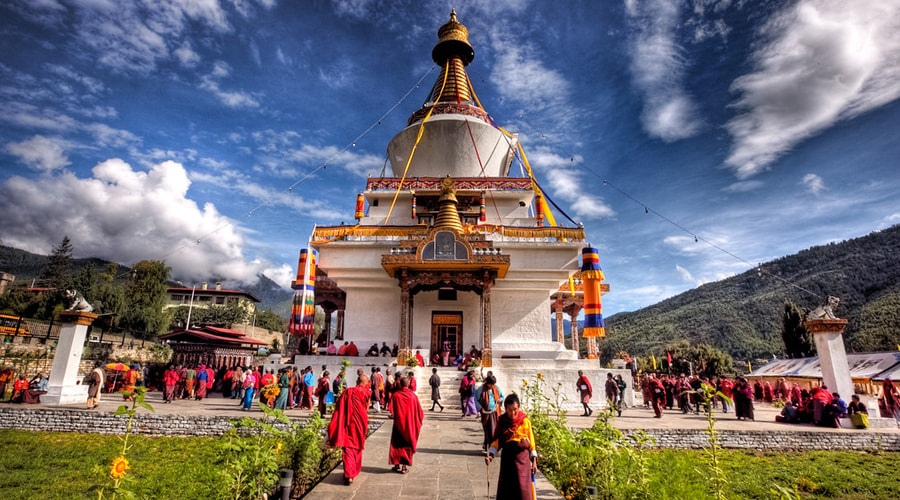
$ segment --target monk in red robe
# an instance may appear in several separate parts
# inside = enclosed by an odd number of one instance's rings
[[[407,467],[412,465],[413,456],[416,451],[417,443],[423,420],[424,413],[417,395],[409,387],[409,379],[405,377],[400,379],[401,389],[391,396],[391,413],[393,417],[393,426],[389,450],[389,463],[394,466],[392,470],[405,474],[409,471]]]
[[[359,475],[362,467],[362,456],[368,429],[368,410],[371,394],[369,378],[364,374],[360,374],[356,386],[344,390],[336,403],[334,413],[328,428],[328,442],[331,447],[342,447],[342,458],[344,466],[344,481],[346,485],[352,484],[354,478]]]
[[[534,485],[534,476],[537,471],[535,441],[531,421],[519,407],[519,401],[516,393],[511,393],[504,401],[505,412],[498,420],[498,425],[495,431],[494,440],[484,460],[489,465],[498,451],[502,451],[496,500],[534,500],[536,496]]]

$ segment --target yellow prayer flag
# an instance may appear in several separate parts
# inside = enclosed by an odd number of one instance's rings
[[[752,366],[750,361],[749,360],[747,361],[748,373],[751,372],[752,372]]]
[[[655,356],[651,354],[651,358],[653,370],[656,370],[657,368],[657,364]]]

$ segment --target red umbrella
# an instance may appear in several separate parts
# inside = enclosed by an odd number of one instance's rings
[[[107,364],[105,368],[108,370],[119,371],[127,371],[131,368],[129,366],[120,362],[116,363],[111,363]]]

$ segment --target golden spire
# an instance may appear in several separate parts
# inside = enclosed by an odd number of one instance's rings
[[[434,224],[434,228],[445,229],[450,229],[462,234],[462,226],[460,217],[458,211],[458,201],[456,197],[455,183],[449,175],[442,181],[442,192],[439,201],[439,209],[437,217]]]
[[[426,102],[435,103],[447,102],[454,103],[471,102],[473,94],[469,84],[465,68],[474,58],[474,51],[468,40],[468,31],[466,27],[458,22],[455,11],[451,11],[450,20],[438,29],[439,40],[433,49],[432,56],[435,63],[441,67],[441,72],[438,76]]]

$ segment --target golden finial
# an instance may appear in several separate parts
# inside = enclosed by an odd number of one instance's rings
[[[443,66],[445,60],[454,56],[460,57],[467,66],[474,58],[474,51],[468,40],[468,30],[464,25],[458,22],[455,10],[451,10],[449,21],[438,29],[438,34],[439,41],[433,49],[432,56],[436,64]]]

